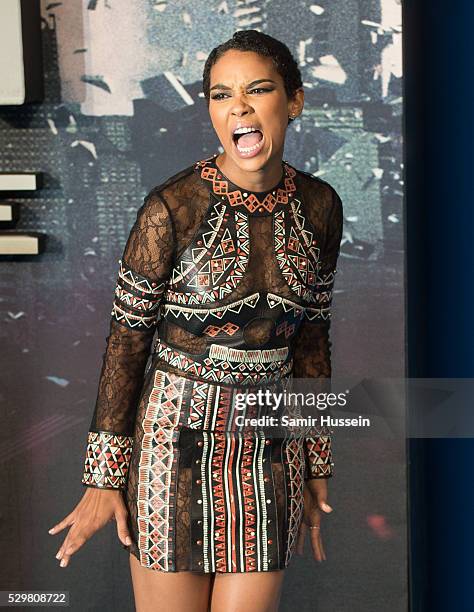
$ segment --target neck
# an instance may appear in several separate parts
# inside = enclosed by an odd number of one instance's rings
[[[217,156],[215,160],[218,167],[228,179],[240,187],[251,191],[262,192],[267,191],[275,187],[281,179],[283,170],[282,165],[282,157],[279,156],[268,161],[264,166],[253,169],[245,169],[237,165],[230,157],[224,153]]]

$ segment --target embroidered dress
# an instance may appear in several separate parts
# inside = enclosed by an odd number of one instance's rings
[[[283,162],[281,181],[267,192],[250,192],[232,183],[218,168],[216,155],[193,164],[151,190],[143,201],[119,263],[118,276],[95,408],[88,436],[83,485],[121,490],[129,513],[129,526],[133,542],[129,549],[145,567],[159,571],[232,572],[269,571],[286,568],[292,557],[303,510],[304,478],[332,477],[331,431],[324,428],[314,437],[271,436],[256,428],[251,431],[236,428],[236,394],[266,384],[280,389],[291,378],[331,377],[329,329],[333,286],[342,233],[342,203],[336,191],[324,181]]]

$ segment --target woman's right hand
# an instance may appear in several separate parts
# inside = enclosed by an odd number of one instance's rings
[[[55,557],[60,560],[60,566],[64,568],[68,565],[71,555],[78,551],[92,535],[110,521],[115,520],[119,539],[126,547],[132,543],[127,524],[127,511],[120,490],[114,489],[101,489],[93,487],[87,487],[83,497],[71,513],[48,531],[54,536],[66,527],[71,526],[63,543]]]

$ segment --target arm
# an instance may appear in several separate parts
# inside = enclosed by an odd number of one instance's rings
[[[324,248],[321,253],[317,282],[314,294],[314,307],[308,309],[295,342],[293,374],[297,378],[320,378],[324,379],[318,387],[318,392],[330,391],[331,365],[331,343],[329,335],[330,326],[332,297],[343,227],[343,212],[341,200],[335,191],[332,191],[332,205],[329,211]],[[330,429],[324,426],[317,435],[305,438],[305,451],[307,471],[307,479],[314,478],[327,478],[333,475],[332,451]]]
[[[99,381],[96,403],[89,430],[82,482],[85,486],[112,489],[125,489],[132,449],[134,421],[146,366],[159,314],[161,300],[171,269],[174,252],[174,228],[168,207],[158,193],[152,189],[139,210],[120,260],[109,330]]]

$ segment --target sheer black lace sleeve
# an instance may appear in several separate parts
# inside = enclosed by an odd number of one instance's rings
[[[166,203],[155,187],[146,197],[138,212],[120,260],[108,336],[99,381],[96,403],[88,434],[86,455],[82,483],[87,486],[120,489],[125,488],[132,450],[134,420],[146,366],[159,314],[161,301],[171,270],[175,246],[173,221]]]
[[[300,332],[296,340],[294,358],[294,376],[298,378],[323,378],[327,380],[318,388],[318,392],[330,392],[331,364],[331,343],[329,333],[330,328],[332,299],[343,228],[343,211],[341,199],[335,191],[331,189],[332,204],[330,208],[326,225],[326,238],[320,257],[316,289],[314,295],[315,308],[310,310],[310,317],[306,318],[301,325]],[[306,438],[305,443],[307,470],[307,478],[331,477],[333,473],[331,430],[327,427],[321,427],[318,436]]]

